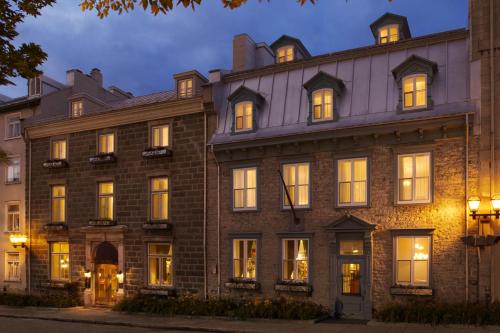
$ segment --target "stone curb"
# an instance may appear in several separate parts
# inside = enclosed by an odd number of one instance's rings
[[[25,315],[3,314],[0,313],[0,317],[6,318],[29,319],[75,323],[83,323],[98,325],[100,325],[130,327],[167,330],[204,332],[219,333],[259,333],[256,331],[228,329],[214,328],[174,325],[159,325],[143,324],[127,322],[120,322],[100,320],[92,320],[68,318],[59,318],[47,317],[32,315]]]
[[[388,327],[411,328],[438,328],[440,327],[454,329],[482,329],[485,331],[500,331],[500,326],[494,325],[477,326],[471,325],[450,324],[448,325],[438,325],[424,324],[412,323],[390,322],[382,322],[374,320],[371,320],[365,325],[375,327]]]

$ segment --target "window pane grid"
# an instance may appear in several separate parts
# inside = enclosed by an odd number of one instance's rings
[[[367,158],[360,158],[358,159],[352,159],[340,160],[337,162],[338,170],[338,205],[362,205],[367,203]]]
[[[20,180],[20,159],[18,158],[11,158],[7,167],[7,182],[19,182]]]
[[[309,163],[302,163],[300,164],[288,164],[283,166],[284,175],[283,175],[285,186],[283,190],[283,203],[285,207],[289,207],[291,202],[294,206],[305,207],[309,206]],[[290,202],[289,200],[285,190],[284,190],[286,188],[290,197]]]
[[[64,242],[60,242],[56,243],[50,243],[50,254],[51,276],[51,280],[69,280],[69,247],[68,243]]]
[[[65,223],[65,186],[59,185],[55,185],[57,186],[52,186],[51,193],[52,198],[51,199],[52,202],[51,207],[51,223]]]
[[[309,262],[309,240],[305,239],[285,239],[282,243],[282,279],[285,280],[308,282]]]
[[[255,239],[234,239],[233,242],[233,277],[241,279],[256,280],[257,262],[257,250],[256,246],[257,242]]]
[[[19,253],[7,253],[6,258],[6,274],[5,279],[8,281],[20,281],[21,279],[20,264],[20,257]]]
[[[168,147],[169,145],[169,126],[167,125],[164,125],[160,126],[156,126],[152,127],[152,146],[153,148],[164,147]]]
[[[426,75],[417,75],[403,78],[403,103],[405,109],[427,107],[427,79]]]
[[[235,109],[235,131],[245,131],[253,129],[253,102],[241,102],[236,104]]]
[[[59,141],[55,141],[52,143],[53,147],[52,154],[53,154],[52,158],[58,160],[65,160],[66,158],[66,140],[57,140]]]
[[[255,209],[257,206],[257,200],[256,196],[257,192],[257,170],[254,166],[253,168],[242,168],[233,170],[233,209]]]
[[[173,248],[172,243],[164,243],[160,244],[148,244],[148,281],[149,285],[156,286],[173,286]]]
[[[168,206],[169,202],[168,191],[168,177],[162,177],[160,178],[153,178],[151,181],[151,219],[154,221],[164,220],[168,220]]]
[[[428,286],[429,284],[430,236],[421,236],[417,237],[411,236],[401,236],[396,238],[396,284]]]
[[[398,156],[398,202],[429,202],[431,198],[431,166],[430,153],[425,153],[419,154],[402,155]]]
[[[99,154],[107,154],[114,153],[114,135],[115,134],[111,133],[109,134],[105,134],[99,135]]]
[[[8,204],[7,207],[7,231],[19,231],[20,229],[20,208],[19,204]]]
[[[99,210],[98,215],[100,220],[113,220],[114,216],[114,206],[113,208],[114,200],[114,183],[99,183],[99,192],[98,196],[99,206]]]
[[[320,121],[329,120],[333,119],[333,89],[321,89],[314,92],[312,97],[313,111],[313,121]]]

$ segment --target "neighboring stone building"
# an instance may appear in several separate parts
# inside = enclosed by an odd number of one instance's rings
[[[470,39],[468,30],[463,29],[412,38],[406,18],[387,13],[371,25],[376,45],[312,57],[299,40],[285,35],[269,46],[253,42],[248,35],[239,35],[234,38],[233,70],[211,72],[210,85],[219,125],[209,144],[218,163],[208,168],[208,252],[209,292],[213,295],[264,297],[276,296],[301,297],[323,304],[352,317],[370,318],[373,310],[390,301],[416,295],[451,302],[466,301],[466,249],[463,239],[467,216],[466,179],[473,178],[468,184],[471,192],[476,191],[478,171],[477,115],[480,97],[477,84],[479,68],[469,62]]]
[[[206,79],[196,71],[175,75],[177,91],[167,91],[144,96],[134,97],[116,88],[102,89],[102,76],[97,80],[73,70],[70,75],[77,86],[97,85],[93,95],[73,91],[53,97],[59,109],[56,121],[45,116],[35,117],[25,125],[25,134],[31,148],[29,152],[32,188],[28,195],[31,199],[31,207],[28,213],[31,217],[31,280],[33,293],[44,293],[51,289],[65,288],[71,281],[83,287],[85,304],[113,304],[125,295],[132,295],[138,292],[163,294],[192,293],[204,294],[204,160],[206,156],[206,118],[203,107],[201,89]]]
[[[25,217],[26,208],[25,199],[25,191],[27,187],[26,166],[26,146],[22,137],[21,120],[31,117],[40,104],[42,98],[63,88],[62,84],[45,76],[41,76],[28,81],[27,95],[19,98],[12,99],[0,94],[0,149],[8,154],[9,161],[8,165],[0,165],[0,290],[25,293],[28,289],[27,278],[27,266],[26,245],[27,241],[25,237],[28,232],[28,226]]]

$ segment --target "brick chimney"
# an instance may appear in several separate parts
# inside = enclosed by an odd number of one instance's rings
[[[91,70],[90,75],[98,84],[101,88],[103,85],[103,77],[102,72],[97,68],[95,68]]]
[[[255,68],[256,56],[256,43],[246,34],[236,35],[233,39],[233,66],[232,70],[236,72],[241,71],[247,70]]]

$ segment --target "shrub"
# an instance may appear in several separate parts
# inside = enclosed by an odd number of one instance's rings
[[[456,324],[481,326],[482,325],[500,325],[500,303],[487,304],[485,303],[443,303],[431,301],[420,301],[415,300],[404,302],[395,302],[388,304],[375,312],[375,319],[386,322],[404,322],[437,325]]]
[[[0,294],[0,305],[4,305],[22,307],[30,306],[37,307],[53,307],[62,308],[78,306],[82,304],[82,302],[77,284],[69,284],[62,290],[54,290],[43,295],[31,295],[7,293]]]
[[[314,319],[328,315],[328,309],[320,305],[306,301],[287,300],[283,298],[260,300],[211,299],[207,300],[186,297],[176,298],[169,298],[164,296],[146,295],[138,295],[132,298],[123,300],[114,307],[114,311],[133,312],[142,312],[165,315],[215,316],[221,316],[241,319],[252,318],[282,319],[297,320],[307,320]]]

